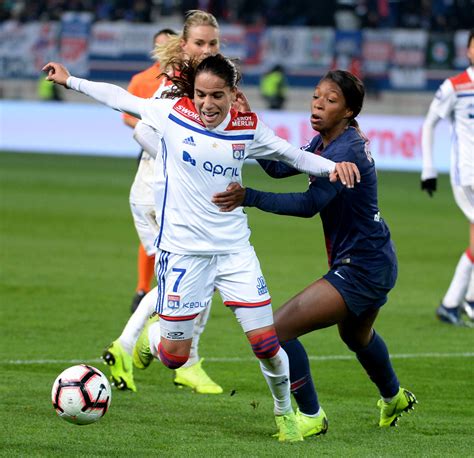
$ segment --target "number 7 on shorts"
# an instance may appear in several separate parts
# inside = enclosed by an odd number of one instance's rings
[[[182,279],[186,272],[186,269],[180,268],[173,268],[172,271],[178,273],[178,275],[173,287],[173,292],[177,292],[178,290],[179,285]]]

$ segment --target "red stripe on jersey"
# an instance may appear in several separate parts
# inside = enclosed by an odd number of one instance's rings
[[[464,72],[453,77],[449,78],[456,92],[457,91],[466,90],[470,89],[474,89],[474,81],[471,80],[469,75],[467,71],[464,71]]]
[[[196,314],[188,316],[166,316],[159,314],[160,319],[162,319],[166,321],[187,321],[192,320],[198,316],[198,314]]]
[[[474,263],[474,255],[471,253],[469,247],[465,252],[467,256],[471,262],[472,263]]]
[[[228,125],[226,126],[225,131],[234,130],[248,130],[250,129],[255,130],[258,122],[258,118],[256,114],[252,112],[238,112],[234,109],[230,109],[231,119]]]
[[[200,126],[205,127],[199,115],[196,110],[196,109],[192,100],[186,97],[184,97],[179,99],[173,107],[173,110],[177,112],[186,118],[199,124]]]
[[[265,306],[266,305],[271,304],[271,298],[268,298],[270,299],[261,302],[251,303],[246,302],[230,301],[224,301],[224,305],[227,306],[235,306],[248,307],[248,308]]]

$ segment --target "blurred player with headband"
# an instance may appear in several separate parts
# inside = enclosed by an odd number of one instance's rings
[[[137,171],[130,192],[129,200],[135,226],[140,240],[137,260],[138,280],[130,311],[134,312],[145,295],[151,288],[151,284],[154,277],[154,265],[156,249],[154,243],[158,230],[155,218],[154,199],[152,187],[154,171],[154,160],[146,151],[141,150]],[[145,98],[153,97],[161,85],[163,77],[158,77],[162,72],[160,64],[157,59],[152,66],[133,76],[127,90],[134,95]],[[177,33],[170,29],[162,29],[155,34],[153,38],[154,49],[166,43],[170,37]],[[134,129],[139,119],[124,112],[123,120],[126,125]]]
[[[474,140],[474,28],[469,32],[467,44],[467,55],[470,65],[465,71],[444,81],[437,92],[431,104],[423,126],[422,139],[423,167],[421,179],[421,189],[427,191],[431,197],[437,186],[437,172],[433,162],[433,139],[435,126],[440,119],[448,119],[452,125],[452,138],[450,176],[453,193],[456,202],[470,223],[470,239],[469,246],[461,256],[447,292],[436,311],[437,316],[441,321],[453,325],[462,326],[466,324],[460,316],[463,309],[470,319],[474,321]]]

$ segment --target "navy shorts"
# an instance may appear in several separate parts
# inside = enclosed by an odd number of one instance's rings
[[[343,265],[335,266],[326,274],[323,277],[335,287],[341,295],[350,311],[358,316],[367,311],[379,308],[387,302],[387,296],[389,292],[395,285],[398,271],[396,263],[390,263],[377,267],[372,267],[369,271],[358,266],[350,265]]]

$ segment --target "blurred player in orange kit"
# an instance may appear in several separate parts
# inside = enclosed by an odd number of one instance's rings
[[[142,150],[139,157],[139,164],[136,176],[130,192],[130,206],[140,241],[138,251],[138,277],[136,291],[131,304],[131,313],[135,311],[142,299],[151,288],[151,284],[154,277],[154,271],[155,249],[154,245],[155,231],[150,230],[149,225],[156,226],[154,206],[154,199],[152,190],[153,166],[150,156]],[[144,98],[152,97],[160,86],[164,77],[158,77],[162,72],[159,62],[155,61],[153,65],[141,72],[133,76],[127,89],[131,94]],[[170,36],[177,35],[172,29],[162,29],[153,36],[154,49],[166,43]],[[123,118],[124,123],[133,129],[139,120],[131,115],[124,113]]]

